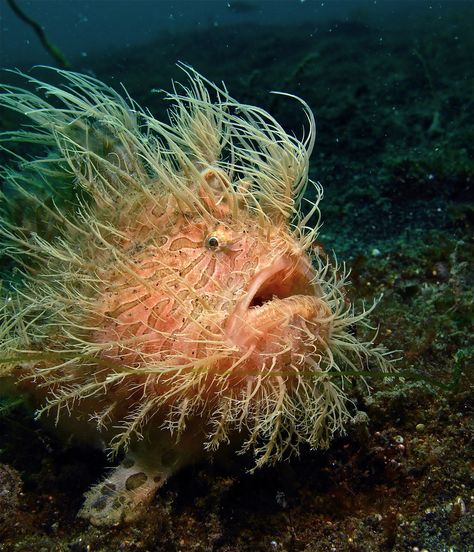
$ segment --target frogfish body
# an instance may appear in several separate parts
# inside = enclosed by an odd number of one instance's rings
[[[31,394],[38,405],[38,415],[53,419],[59,431],[104,446],[124,460],[88,493],[80,514],[95,524],[114,524],[135,519],[167,478],[182,466],[218,449],[224,443],[254,454],[256,468],[296,453],[301,443],[324,448],[352,417],[351,404],[344,390],[344,366],[353,374],[371,364],[385,369],[384,353],[371,342],[359,342],[350,328],[364,319],[366,311],[356,315],[345,297],[346,276],[312,248],[318,231],[308,223],[317,217],[321,188],[307,179],[315,129],[313,117],[303,102],[310,128],[303,142],[288,134],[273,117],[259,108],[241,104],[186,66],[190,86],[174,88],[169,122],[161,122],[96,79],[71,72],[57,71],[65,84],[56,87],[26,76],[38,92],[4,86],[0,104],[29,118],[29,130],[5,133],[2,139],[42,146],[42,157],[21,160],[17,168],[5,168],[2,219],[3,253],[13,258],[18,271],[4,287],[0,340],[0,374]],[[309,182],[312,198],[304,215],[302,199]],[[19,201],[28,219],[18,220]]]

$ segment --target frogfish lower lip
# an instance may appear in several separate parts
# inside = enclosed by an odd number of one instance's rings
[[[227,320],[225,328],[225,333],[228,340],[241,349],[248,349],[274,330],[287,327],[297,316],[310,321],[322,307],[322,301],[317,287],[311,282],[315,274],[309,260],[305,258],[296,259],[285,255],[279,257],[270,265],[257,272],[251,280],[246,294],[237,304],[234,310]]]

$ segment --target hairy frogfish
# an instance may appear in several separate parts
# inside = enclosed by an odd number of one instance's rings
[[[88,492],[80,515],[97,525],[111,525],[136,519],[170,475],[184,466],[209,457],[223,446],[252,456],[256,468],[287,458],[303,444],[323,448],[355,416],[348,389],[349,377],[362,379],[369,368],[387,369],[386,353],[371,337],[359,338],[353,327],[366,324],[366,310],[357,313],[346,296],[347,272],[314,246],[318,232],[321,186],[309,180],[309,159],[315,139],[315,120],[306,103],[288,94],[285,99],[300,101],[308,127],[301,140],[288,132],[265,110],[241,103],[185,65],[187,85],[173,85],[167,121],[159,121],[135,103],[93,77],[55,69],[56,86],[21,74],[30,83],[24,88],[3,85],[0,105],[23,115],[28,124],[24,129],[1,134],[2,150],[12,149],[18,163],[2,169],[2,257],[11,259],[3,274],[2,305],[0,324],[0,376],[31,396],[41,417],[55,425],[58,432],[107,449],[118,465]]]

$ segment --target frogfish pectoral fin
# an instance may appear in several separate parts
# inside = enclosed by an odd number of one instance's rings
[[[173,473],[174,469],[161,466],[154,469],[146,462],[141,462],[139,457],[128,454],[120,465],[113,469],[105,479],[91,488],[85,495],[85,501],[78,515],[79,517],[89,520],[94,526],[115,526],[125,523],[129,523],[140,517],[145,507],[151,502],[157,491]]]

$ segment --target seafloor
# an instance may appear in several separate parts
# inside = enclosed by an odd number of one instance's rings
[[[379,340],[400,354],[393,377],[369,379],[373,392],[369,398],[355,384],[352,392],[358,409],[367,413],[326,451],[302,451],[301,458],[249,475],[249,459],[237,457],[218,463],[194,466],[175,476],[156,498],[144,520],[128,528],[96,529],[75,517],[85,491],[103,472],[107,463],[102,454],[57,441],[40,426],[20,400],[3,399],[0,417],[0,551],[36,552],[141,551],[315,551],[474,551],[473,303],[474,137],[473,11],[468,4],[451,3],[452,9],[415,21],[392,21],[381,30],[361,13],[351,21],[266,28],[250,24],[160,36],[154,44],[76,63],[74,69],[91,71],[114,86],[124,82],[131,96],[160,115],[161,101],[152,88],[169,87],[170,77],[179,77],[176,60],[186,61],[214,81],[224,80],[234,97],[267,108],[289,128],[300,134],[304,119],[296,102],[266,92],[280,89],[303,97],[315,111],[319,130],[310,175],[324,185],[322,244],[352,266],[351,296],[356,303],[383,295],[372,321],[380,325]],[[15,125],[11,115],[1,114],[4,126]]]

